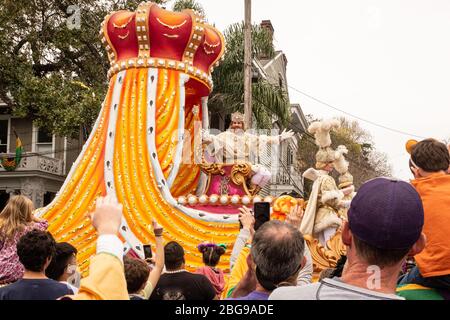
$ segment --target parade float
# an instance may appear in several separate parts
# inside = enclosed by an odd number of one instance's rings
[[[241,205],[252,206],[254,202],[264,201],[272,203],[273,218],[282,219],[298,201],[289,197],[262,197],[258,195],[260,187],[254,183],[255,165],[244,161],[235,163],[209,162],[205,160],[202,129],[208,129],[208,98],[213,86],[211,74],[223,58],[225,47],[224,36],[198,13],[191,10],[180,12],[166,11],[152,2],[141,3],[135,12],[121,11],[110,13],[102,24],[100,34],[111,64],[109,72],[109,89],[94,127],[77,160],[72,167],[59,193],[48,206],[37,210],[38,215],[50,221],[49,230],[57,241],[66,241],[77,247],[80,268],[86,275],[90,258],[96,251],[96,233],[86,215],[93,209],[96,197],[108,195],[115,197],[124,206],[120,237],[125,246],[125,251],[143,257],[143,245],[155,242],[151,227],[153,219],[164,228],[164,241],[178,241],[186,251],[186,268],[192,270],[202,265],[202,257],[196,247],[201,243],[207,241],[226,245],[228,249],[219,266],[228,272],[231,249],[239,232],[238,209]],[[310,235],[305,235],[313,257],[315,272],[334,265],[344,250],[338,231],[325,247]]]

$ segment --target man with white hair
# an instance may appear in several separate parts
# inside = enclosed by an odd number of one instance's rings
[[[244,115],[238,112],[231,114],[231,122],[229,130],[214,136],[205,131],[203,133],[203,143],[208,145],[207,152],[213,157],[216,163],[224,163],[233,164],[241,162],[247,162],[252,164],[252,176],[251,183],[261,188],[269,182],[271,178],[271,172],[265,167],[259,164],[255,164],[254,157],[258,150],[262,150],[263,147],[268,144],[279,144],[283,141],[292,138],[294,134],[293,132],[284,130],[280,135],[276,136],[258,135],[254,135],[245,131],[244,120]]]

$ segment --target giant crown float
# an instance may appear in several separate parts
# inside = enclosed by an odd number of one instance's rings
[[[196,249],[198,244],[207,241],[225,244],[231,248],[238,230],[236,216],[207,212],[179,202],[178,197],[194,194],[201,175],[200,166],[194,162],[195,151],[194,137],[207,117],[207,98],[212,88],[211,73],[224,54],[225,45],[222,33],[206,23],[203,17],[191,10],[180,12],[167,11],[150,2],[142,2],[135,12],[121,11],[110,13],[102,24],[100,33],[111,64],[109,72],[109,88],[101,110],[90,136],[77,160],[72,167],[64,184],[52,203],[38,210],[38,214],[50,221],[49,229],[58,241],[68,241],[78,248],[78,257],[82,269],[86,274],[89,258],[95,253],[96,233],[85,214],[94,208],[96,197],[108,195],[115,197],[124,207],[120,236],[125,245],[125,249],[143,257],[143,245],[155,241],[151,226],[153,219],[164,227],[164,241],[178,241],[187,251],[187,268],[192,269],[202,265],[201,255]],[[225,268],[229,259],[226,255],[222,263]]]
[[[196,246],[205,241],[224,244],[231,249],[238,231],[237,207],[264,200],[248,185],[249,166],[244,164],[225,168],[218,164],[206,165],[198,161],[202,156],[201,143],[195,143],[202,128],[208,128],[207,98],[212,89],[211,73],[221,60],[225,50],[224,38],[220,32],[205,22],[204,18],[194,11],[173,12],[167,11],[150,2],[142,2],[135,12],[119,11],[108,15],[103,22],[100,33],[111,63],[108,91],[93,129],[78,158],[72,167],[59,193],[48,206],[37,210],[37,214],[50,222],[49,230],[59,242],[71,242],[78,250],[78,258],[82,271],[86,275],[90,258],[96,251],[96,233],[85,213],[93,210],[97,197],[108,195],[116,198],[124,206],[120,237],[125,246],[125,251],[144,257],[143,244],[155,242],[151,226],[154,220],[164,227],[164,241],[178,241],[186,251],[186,267],[191,270],[203,264],[202,257]],[[218,265],[226,271],[229,267],[230,249]],[[197,192],[206,175],[208,180],[203,195]],[[230,184],[222,188],[223,177]],[[289,206],[278,206],[288,213]]]

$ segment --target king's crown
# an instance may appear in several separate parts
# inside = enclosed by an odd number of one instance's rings
[[[101,31],[102,41],[106,47],[111,65],[109,73],[110,77],[121,70],[138,67],[152,67],[173,69],[182,71],[197,80],[204,83],[210,90],[212,86],[211,73],[224,54],[225,46],[223,35],[216,29],[206,23],[204,18],[198,13],[191,10],[185,10],[181,12],[173,12],[162,9],[157,5],[151,2],[142,2],[135,12],[125,11],[119,11],[109,14],[103,22]]]

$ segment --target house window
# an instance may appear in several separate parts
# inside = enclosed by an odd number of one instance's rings
[[[215,112],[211,114],[210,123],[210,128],[220,130],[220,124],[221,118],[219,113]]]
[[[278,78],[279,82],[279,84],[278,82],[280,89],[284,89],[284,81],[283,76],[280,72],[278,75],[279,79]]]
[[[41,128],[36,128],[36,143],[35,152],[45,156],[52,157],[53,157],[53,147],[54,139],[53,135],[46,130]]]
[[[43,205],[46,206],[52,202],[56,195],[56,193],[50,192],[46,192],[45,194],[44,192],[44,197],[43,201],[44,201]]]
[[[9,120],[7,119],[3,119],[1,120],[0,121],[0,153],[7,153],[8,151],[8,145],[9,125]]]
[[[290,145],[287,150],[287,166],[289,167],[293,165],[293,159],[294,161],[293,153],[290,147]]]
[[[10,197],[10,195],[4,190],[0,190],[0,210],[4,210],[3,209],[6,205]]]

